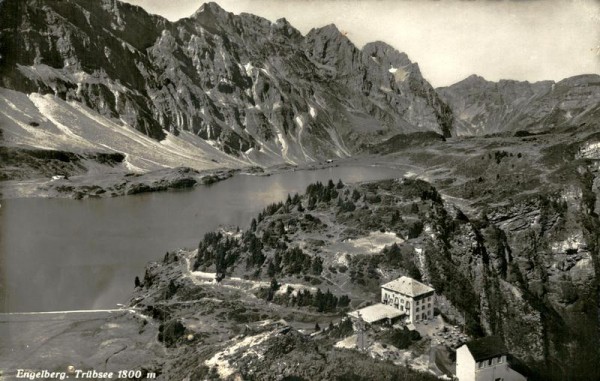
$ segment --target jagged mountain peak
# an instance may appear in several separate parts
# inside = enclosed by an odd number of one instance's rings
[[[443,91],[451,87],[456,88],[468,88],[476,86],[483,86],[491,82],[487,81],[484,77],[476,74],[472,74],[467,77],[449,86],[441,86],[436,89],[439,91]]]
[[[336,67],[343,70],[349,74],[352,68],[355,68],[360,58],[360,51],[354,44],[345,34],[339,30],[335,24],[330,24],[317,28],[313,28],[306,34],[305,39],[307,50],[313,59],[330,67]]]
[[[275,24],[282,25],[291,25],[288,20],[284,17],[280,18],[275,21]]]
[[[362,49],[363,54],[368,57],[373,61],[381,65],[383,65],[393,72],[400,69],[412,72],[418,70],[417,64],[411,61],[406,53],[398,51],[396,48],[382,41],[368,42]]]
[[[488,82],[485,78],[481,76],[476,74],[473,74],[469,76],[461,81],[460,81],[456,84],[476,84],[481,83]]]
[[[404,60],[410,61],[406,53],[400,51],[396,48],[389,44],[383,41],[379,40],[377,41],[369,42],[364,45],[362,49],[364,53],[379,57],[392,56],[396,56],[400,57]]]
[[[193,13],[192,17],[196,16],[197,15],[205,13],[209,13],[215,16],[223,15],[227,15],[231,12],[229,12],[224,9],[218,4],[215,2],[207,2],[203,4]]]
[[[343,32],[339,30],[339,29],[334,23],[330,23],[321,27],[312,28],[307,34],[307,39],[310,35],[314,37],[319,36],[319,38],[325,38],[333,40],[345,40],[350,41]]]
[[[259,165],[269,165],[284,161],[295,163],[352,155],[360,150],[363,143],[377,142],[395,134],[426,130],[447,131],[446,110],[429,84],[418,73],[418,67],[391,46],[375,43],[389,62],[383,65],[376,64],[359,49],[333,24],[313,29],[305,37],[284,18],[275,22],[250,14],[234,15],[214,3],[203,4],[192,16],[173,22],[149,15],[140,8],[109,0],[105,2],[37,0],[36,8],[24,2],[23,9],[15,10],[15,2],[0,2],[0,25],[12,25],[0,37],[0,52],[6,59],[0,67],[0,83],[9,88],[29,93],[53,94],[64,100],[80,102],[107,117],[132,127],[158,140],[170,134],[190,133],[226,153]],[[54,25],[36,9],[42,9],[59,17]],[[80,64],[75,71],[65,67],[66,59]]]
[[[222,31],[225,25],[232,21],[234,14],[226,11],[215,2],[209,2],[203,4],[192,14],[190,18],[199,24],[205,29],[214,33]]]

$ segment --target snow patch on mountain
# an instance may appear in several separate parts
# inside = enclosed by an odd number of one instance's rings
[[[302,128],[304,127],[304,122],[301,115],[299,115],[295,117],[294,120],[299,127]]]
[[[250,78],[252,74],[253,65],[249,62],[244,65],[245,72]]]
[[[285,139],[285,135],[281,131],[277,131],[277,138],[280,145],[283,158],[291,161],[288,156],[288,153],[289,147]]]

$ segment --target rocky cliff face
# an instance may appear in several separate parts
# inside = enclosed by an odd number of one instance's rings
[[[600,114],[600,75],[584,75],[568,78],[558,82],[546,81],[533,83],[504,80],[497,82],[490,82],[481,77],[474,75],[451,86],[437,89],[440,95],[451,107],[454,113],[454,126],[457,135],[480,135],[508,131],[525,130],[535,132],[550,128],[565,126],[584,126],[597,119]]]
[[[541,379],[587,379],[596,373],[593,364],[598,355],[594,343],[598,338],[597,303],[594,263],[597,253],[587,229],[598,221],[589,215],[577,201],[536,195],[524,197],[513,205],[490,208],[482,220],[466,220],[457,213],[438,211],[430,223],[436,242],[426,251],[428,268],[426,275],[460,310],[466,311],[467,326],[491,334],[501,335],[510,349],[511,353],[527,363]]]
[[[80,0],[29,0],[0,2],[1,46],[0,84],[4,87],[28,93],[54,94],[62,99],[80,102],[107,117],[117,119],[158,140],[163,139],[166,133],[191,132],[223,151],[255,163],[302,162],[350,155],[356,151],[359,141],[377,141],[398,133],[431,130],[449,136],[452,128],[452,113],[406,55],[383,43],[372,43],[359,50],[334,25],[312,30],[304,37],[283,18],[274,23],[250,14],[233,15],[213,3],[205,4],[190,17],[174,22],[148,14],[141,8],[111,0],[92,2]]]

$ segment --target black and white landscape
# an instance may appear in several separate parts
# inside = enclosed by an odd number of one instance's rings
[[[18,379],[19,371],[67,372],[69,365],[80,371],[114,372],[111,379],[217,380],[450,380],[456,373],[456,349],[469,340],[495,335],[511,358],[511,366],[531,380],[600,380],[600,202],[600,75],[590,73],[549,81],[486,80],[477,73],[449,86],[433,87],[417,64],[396,46],[376,41],[359,47],[333,23],[302,33],[283,18],[273,22],[248,13],[235,14],[209,2],[187,17],[174,22],[117,0],[0,0],[0,380]],[[372,324],[361,331],[347,313],[381,301],[380,286],[404,275],[435,288],[434,316],[412,326]]]

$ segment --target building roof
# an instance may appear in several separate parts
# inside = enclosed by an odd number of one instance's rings
[[[503,355],[507,355],[508,351],[501,338],[497,336],[489,336],[471,341],[465,344],[472,355],[475,361],[481,361]]]
[[[385,284],[381,286],[381,287],[407,295],[413,297],[417,297],[417,296],[435,291],[433,288],[426,285],[414,279],[404,276],[399,278]]]
[[[358,312],[364,321],[370,324],[387,318],[391,319],[396,318],[405,314],[405,312],[399,310],[393,307],[379,303],[348,313],[348,315],[354,318],[358,318]]]

